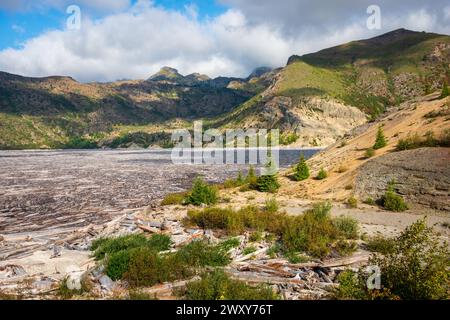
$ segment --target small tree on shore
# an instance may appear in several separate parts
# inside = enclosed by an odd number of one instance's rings
[[[263,192],[268,192],[273,193],[277,192],[280,187],[280,184],[279,184],[276,170],[274,166],[274,162],[272,160],[268,160],[270,161],[265,166],[268,171],[268,173],[264,175],[257,177],[255,186],[258,191]]]
[[[387,141],[385,136],[384,133],[382,126],[379,126],[378,129],[375,143],[373,147],[374,150],[380,149],[386,146],[387,145]]]
[[[308,179],[310,175],[309,168],[307,164],[303,154],[302,154],[299,162],[294,169],[294,178],[296,181],[300,181]]]
[[[198,206],[202,204],[208,205],[217,203],[217,188],[213,186],[208,185],[202,178],[199,177],[194,180],[193,186],[191,190],[185,200],[186,204],[190,204]]]

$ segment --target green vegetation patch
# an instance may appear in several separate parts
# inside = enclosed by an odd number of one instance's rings
[[[200,280],[188,283],[185,290],[180,291],[178,295],[182,298],[189,300],[275,300],[280,299],[280,296],[273,291],[269,286],[262,285],[258,286],[251,286],[242,281],[230,279],[222,270],[216,270],[210,273],[203,273]]]
[[[368,266],[378,266],[381,274],[381,288],[369,289],[367,285],[368,278],[373,273],[365,273],[363,266],[358,274],[351,271],[345,271],[339,275],[339,287],[332,293],[336,299],[365,299],[369,300],[380,299],[430,300],[439,299],[449,299],[450,285],[450,253],[447,243],[443,243],[433,229],[427,226],[424,218],[409,226],[395,239],[383,241],[377,240],[372,245],[373,249],[379,252],[372,255],[369,260]]]

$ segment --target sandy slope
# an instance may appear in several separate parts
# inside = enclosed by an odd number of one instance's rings
[[[443,109],[445,104],[449,103],[450,99],[436,100],[437,93],[426,97],[405,103],[393,110],[378,121],[357,128],[345,138],[316,155],[308,161],[313,177],[323,167],[329,174],[327,179],[320,181],[312,179],[299,183],[291,180],[286,177],[289,173],[282,173],[282,188],[279,195],[287,195],[295,197],[305,197],[311,199],[345,200],[353,194],[353,189],[345,190],[345,186],[354,186],[355,179],[358,168],[368,160],[364,158],[365,150],[374,144],[377,129],[379,125],[383,125],[385,134],[388,140],[388,146],[376,151],[375,158],[394,150],[398,140],[406,137],[410,134],[417,132],[421,137],[428,131],[433,131],[437,137],[446,129],[450,129],[449,115],[443,115],[430,119],[423,116],[433,111]],[[346,171],[341,173],[338,171]]]

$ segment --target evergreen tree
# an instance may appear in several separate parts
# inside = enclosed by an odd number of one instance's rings
[[[307,164],[303,154],[302,154],[299,162],[296,166],[294,170],[294,178],[296,181],[300,181],[308,179],[310,175],[309,168]]]
[[[386,146],[387,145],[387,141],[385,136],[384,133],[382,126],[379,126],[378,129],[375,143],[373,147],[374,150],[380,149]]]
[[[215,186],[211,186],[206,183],[202,178],[199,177],[194,180],[193,186],[190,192],[186,198],[186,204],[190,204],[198,206],[202,204],[208,205],[217,203],[217,190]]]
[[[266,164],[267,174],[264,174],[258,177],[256,180],[255,186],[258,191],[262,192],[266,192],[275,193],[280,187],[278,180],[275,163],[271,160],[268,160],[270,161]]]

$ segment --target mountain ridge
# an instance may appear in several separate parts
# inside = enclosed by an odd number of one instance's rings
[[[246,79],[225,77],[210,78],[197,72],[183,76],[175,68],[164,67],[146,80],[127,80],[105,83],[80,83],[70,77],[58,76],[39,78],[30,78],[1,72],[0,77],[0,148],[42,148],[100,146],[111,146],[111,141],[132,141],[131,136],[145,137],[145,143],[139,145],[146,147],[154,143],[153,135],[165,137],[162,144],[169,145],[166,131],[179,127],[189,127],[194,119],[206,119],[207,126],[223,130],[230,127],[280,129],[287,142],[300,146],[324,146],[334,142],[347,131],[367,120],[375,119],[387,109],[409,99],[427,94],[440,89],[443,81],[450,81],[450,36],[400,29],[372,38],[355,41],[301,56],[292,55],[284,68],[272,69],[265,67],[257,68]],[[112,145],[126,147],[127,144],[114,143]]]

